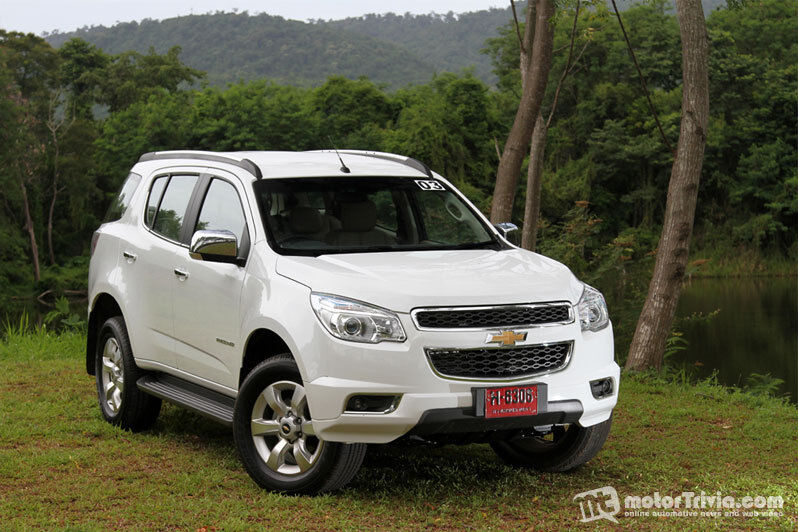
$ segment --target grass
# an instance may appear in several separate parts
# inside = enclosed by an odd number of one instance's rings
[[[19,334],[12,331],[0,345],[0,530],[45,529],[49,530],[168,529],[190,530],[285,529],[532,529],[595,528],[597,524],[628,529],[680,529],[749,528],[795,530],[798,525],[798,408],[776,399],[760,398],[705,383],[694,386],[669,383],[650,375],[624,379],[612,433],[603,451],[586,466],[570,474],[544,474],[505,467],[487,446],[372,446],[361,471],[345,491],[314,498],[281,496],[262,491],[250,480],[238,462],[230,430],[167,404],[154,430],[134,435],[114,428],[101,419],[94,394],[94,384],[83,368],[84,337],[76,332]],[[785,499],[781,517],[623,517],[616,526],[606,521],[582,525],[574,494],[610,485],[621,495],[677,495],[686,490],[736,496],[780,495]]]

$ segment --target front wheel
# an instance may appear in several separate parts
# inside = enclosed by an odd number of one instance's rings
[[[491,446],[498,456],[511,465],[523,467],[528,467],[547,472],[563,472],[571,470],[584,464],[594,457],[601,449],[609,434],[612,421],[612,417],[603,422],[589,427],[582,427],[577,424],[553,427],[553,431],[544,436],[532,436],[491,443]]]
[[[295,362],[289,355],[282,355],[263,362],[251,371],[242,385],[235,405],[234,422],[234,437],[241,460],[247,471],[257,484],[268,490],[290,494],[315,494],[339,489],[349,482],[359,469],[365,455],[366,444],[345,444],[325,441],[316,436],[301,377]]]

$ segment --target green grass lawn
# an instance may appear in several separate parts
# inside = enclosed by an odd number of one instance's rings
[[[133,435],[104,423],[95,400],[93,379],[84,373],[84,338],[76,333],[11,336],[0,344],[0,530],[35,529],[103,530],[125,528],[141,529],[222,530],[275,528],[325,530],[414,528],[457,529],[538,529],[616,527],[632,529],[668,529],[753,528],[795,530],[798,526],[798,408],[774,399],[760,399],[707,384],[680,386],[647,376],[623,379],[612,432],[604,450],[588,465],[570,474],[544,474],[505,467],[487,446],[372,446],[361,471],[345,491],[316,498],[279,496],[262,491],[251,481],[238,462],[230,430],[166,404],[154,430]],[[620,514],[618,526],[605,520],[582,525],[575,493],[612,485],[622,499],[629,495],[677,495],[687,491],[736,496],[779,495],[785,499],[781,517],[631,517]]]

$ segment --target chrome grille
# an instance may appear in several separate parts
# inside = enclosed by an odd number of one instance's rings
[[[421,329],[477,329],[527,327],[534,326],[571,323],[573,319],[570,304],[564,303],[554,303],[481,307],[466,307],[418,309],[412,313],[417,325]]]
[[[566,367],[571,353],[573,341],[554,343],[497,348],[453,349],[427,348],[426,353],[432,367],[440,376],[471,379],[508,379],[554,371]]]

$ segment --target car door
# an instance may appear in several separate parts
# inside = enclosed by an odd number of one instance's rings
[[[179,240],[182,227],[195,186],[200,175],[166,174],[158,175],[151,181],[144,215],[142,219],[143,228],[131,233],[129,238],[121,245],[122,276],[120,281],[129,298],[126,304],[127,324],[137,359],[169,367],[177,367],[177,361],[174,353],[173,290],[175,279],[174,267],[181,251],[187,251],[187,245]]]
[[[245,263],[250,241],[249,230],[240,192],[236,187],[233,180],[214,176],[203,176],[204,182],[200,185],[199,202],[194,230],[229,230],[237,236],[239,260],[235,263],[211,262],[191,258],[186,251],[182,254],[180,267],[186,274],[176,285],[174,295],[174,319],[178,367],[182,371],[231,389],[236,389],[238,384],[238,374],[241,362],[240,317],[240,300],[245,274]]]

